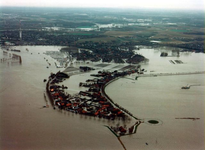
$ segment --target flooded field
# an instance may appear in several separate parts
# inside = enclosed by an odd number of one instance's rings
[[[8,62],[9,60],[0,63],[0,131],[1,139],[0,148],[6,150],[17,149],[21,150],[28,149],[88,149],[114,149],[118,150],[123,148],[115,136],[103,125],[109,125],[124,124],[118,120],[113,121],[85,116],[61,110],[54,110],[51,106],[48,108],[43,108],[46,103],[44,96],[46,85],[43,80],[48,78],[51,72],[63,71],[66,68],[56,68],[55,64],[56,60],[42,53],[46,51],[58,51],[61,47],[43,46],[24,46],[16,48],[22,52],[11,52],[22,56],[22,64]],[[141,77],[135,80],[136,74],[123,78],[112,83],[106,87],[106,92],[112,99],[138,117],[144,120],[145,123],[141,124],[137,130],[137,134],[120,138],[128,150],[137,149],[190,149],[200,150],[204,148],[204,74],[197,74],[173,76]],[[160,57],[161,50],[145,49],[136,52],[141,54],[149,59],[149,63],[140,65],[146,70],[145,74],[164,73],[191,72],[204,71],[204,54],[198,53],[180,53],[180,57]],[[79,82],[83,82],[91,77],[89,73],[72,75],[68,80],[64,81],[64,85],[68,86],[67,92],[74,95],[85,88],[79,86]],[[97,69],[91,73],[95,73],[100,70],[113,70],[122,68],[127,65],[112,64],[108,65],[93,64],[89,64]],[[146,121],[150,119],[160,120],[161,124],[151,125]],[[188,85],[196,85],[187,90],[181,89],[182,86]],[[1,49],[0,54],[0,59],[7,57]],[[181,60],[182,64],[174,64],[169,61]],[[77,68],[81,65],[87,65],[82,63],[76,64],[72,66]],[[168,51],[169,55],[171,55],[171,51]],[[29,51],[25,51],[27,47]],[[200,118],[195,120],[192,118]],[[48,62],[51,64],[49,67]]]

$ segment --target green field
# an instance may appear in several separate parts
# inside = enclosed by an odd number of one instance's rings
[[[82,39],[78,40],[79,43],[87,41],[96,42],[105,42],[105,43],[114,41],[115,40],[117,39],[114,37],[100,37],[98,38],[94,38]]]
[[[92,35],[92,33],[68,33],[71,35]]]

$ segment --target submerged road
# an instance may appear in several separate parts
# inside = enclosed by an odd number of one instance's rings
[[[136,77],[150,77],[165,76],[170,76],[181,75],[185,75],[200,74],[205,74],[205,71],[198,71],[194,72],[186,72],[172,73],[160,73],[146,74],[141,74]]]

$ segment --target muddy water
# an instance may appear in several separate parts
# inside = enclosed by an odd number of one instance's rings
[[[86,117],[62,111],[54,110],[51,108],[41,109],[46,103],[43,96],[45,89],[45,83],[42,81],[49,76],[50,72],[56,72],[60,69],[55,68],[53,60],[43,54],[42,51],[49,50],[58,50],[58,47],[29,47],[29,52],[26,52],[25,47],[17,47],[23,52],[19,53],[22,57],[22,65],[14,64],[0,63],[0,111],[0,127],[1,149],[9,150],[39,149],[106,149],[122,149],[118,142],[110,132],[103,125],[110,123],[102,119]],[[51,63],[51,67],[47,69],[48,65],[44,57]]]
[[[119,104],[130,110],[131,113],[146,120],[150,119],[154,119],[162,121],[162,124],[158,125],[143,124],[138,128],[138,133],[130,137],[121,138],[129,150],[136,146],[140,145],[142,149],[171,149],[169,150],[178,149],[197,149],[199,150],[204,149],[204,103],[205,99],[204,94],[204,74],[199,74],[197,75],[168,76],[150,77],[139,77],[137,81],[125,79],[121,79],[113,83],[106,88],[107,94]],[[177,72],[181,72],[204,71],[204,54],[200,54],[190,53],[186,55],[182,55],[178,58],[159,58],[160,51],[154,51],[154,53],[149,50],[139,52],[151,59],[150,60],[149,64],[141,65],[147,70],[147,74],[161,72],[171,73]],[[167,60],[172,59],[182,60],[185,64],[172,64]],[[185,90],[181,89],[182,86],[186,86],[187,84],[192,85],[199,85],[197,86],[191,86],[189,90]],[[200,118],[199,120],[181,119],[175,119],[178,118],[190,118]],[[150,72],[151,70],[155,72]]]
[[[57,50],[61,47],[32,47],[17,47],[23,52],[15,54],[22,55],[22,65],[16,64],[0,63],[0,127],[1,149],[78,149],[123,149],[119,142],[111,132],[102,125],[114,125],[120,121],[109,121],[102,119],[83,116],[74,114],[69,112],[54,110],[51,107],[42,109],[46,102],[43,96],[45,89],[45,83],[42,81],[49,76],[50,72],[56,72],[61,69],[54,67],[54,60],[42,53],[47,50]],[[128,110],[136,116],[143,119],[158,119],[163,123],[159,125],[141,124],[137,130],[137,134],[121,138],[127,149],[203,149],[204,145],[204,74],[200,75],[173,76],[161,77],[145,77],[140,78],[136,81],[124,78],[112,83],[105,89],[110,97],[119,104]],[[141,66],[146,69],[148,74],[155,72],[181,72],[204,71],[204,54],[185,53],[179,58],[163,58],[159,57],[160,51],[149,50],[137,51],[150,59],[149,63]],[[68,92],[72,94],[84,89],[78,87],[79,81],[84,82],[89,76],[89,74],[79,74],[72,77],[63,83],[68,86]],[[181,87],[187,84],[200,84],[200,86],[194,86],[187,90],[181,90]],[[168,60],[173,60],[178,59],[182,60],[184,64],[173,65]],[[187,119],[176,119],[174,118],[195,117],[200,119],[195,121]],[[52,64],[47,68],[48,64],[46,59]],[[105,68],[103,69],[111,69],[112,65]],[[29,53],[24,49],[29,48]],[[131,76],[129,78],[133,78],[136,76]],[[0,56],[3,57],[1,52]]]

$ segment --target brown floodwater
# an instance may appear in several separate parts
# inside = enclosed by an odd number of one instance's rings
[[[70,149],[75,150],[88,149],[86,150],[107,149],[118,150],[123,149],[118,140],[104,125],[109,125],[124,124],[119,120],[112,121],[75,114],[66,111],[54,110],[51,106],[48,108],[41,108],[47,104],[44,98],[45,86],[43,79],[47,79],[51,72],[56,72],[64,68],[56,68],[54,64],[55,60],[42,53],[48,51],[59,50],[60,47],[44,46],[22,46],[17,48],[21,50],[21,53],[14,52],[22,56],[22,64],[14,63],[7,61],[0,63],[0,149],[8,150],[43,149]],[[146,121],[137,128],[137,134],[121,137],[122,142],[128,150],[141,149],[181,149],[200,150],[204,148],[204,74],[198,74],[194,75],[174,76],[148,77],[141,77],[134,81],[135,76],[120,79],[107,86],[106,91],[111,98],[136,116]],[[149,64],[143,64],[142,67],[146,69],[148,73],[157,72],[155,73],[166,72],[185,72],[204,71],[204,54],[187,53],[182,54],[179,58],[159,58],[160,51],[148,50],[138,51],[150,59]],[[89,78],[89,73],[72,76],[62,84],[68,86],[67,92],[74,94],[81,90],[78,85],[79,81],[82,82]],[[170,59],[175,60],[181,59],[185,64],[178,64],[174,65],[169,62]],[[147,120],[157,119],[162,123],[155,125],[148,124]],[[193,86],[188,90],[182,90],[181,87],[189,84],[200,85],[198,86]],[[177,118],[201,118],[197,120],[185,119],[177,119]],[[102,69],[111,69],[115,65],[111,65]],[[0,58],[5,57],[2,51],[0,51]],[[52,64],[49,67],[46,59]],[[25,51],[28,47],[29,52]]]

